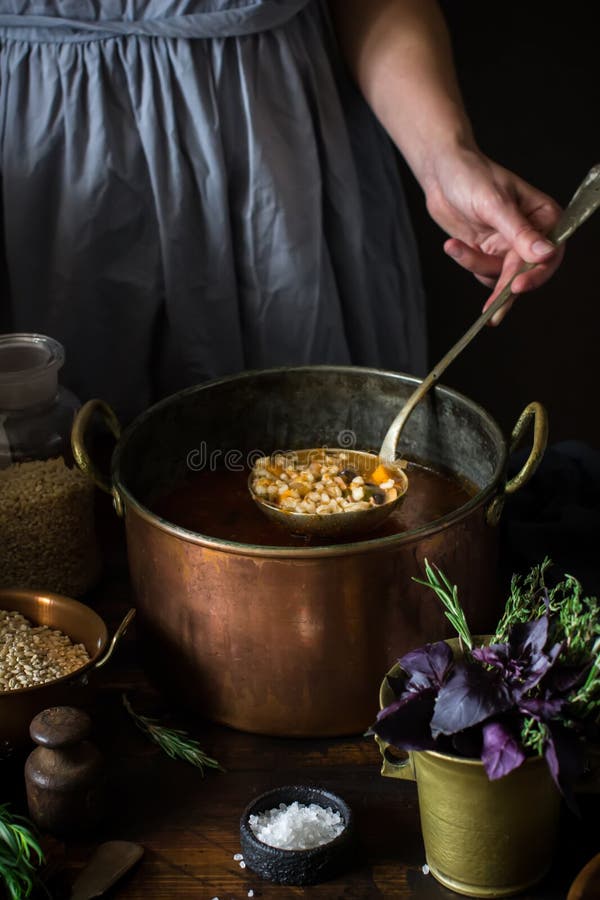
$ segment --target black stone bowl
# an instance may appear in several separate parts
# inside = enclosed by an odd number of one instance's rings
[[[354,837],[353,815],[346,803],[338,796],[323,788],[307,786],[283,786],[269,791],[255,798],[244,810],[240,823],[241,852],[248,867],[262,878],[279,884],[296,885],[316,884],[329,879],[342,872],[351,862]],[[288,805],[295,801],[307,805],[313,803],[340,813],[345,826],[342,832],[330,842],[306,850],[292,850],[276,848],[262,842],[256,837],[249,825],[249,817],[276,807],[281,803]]]

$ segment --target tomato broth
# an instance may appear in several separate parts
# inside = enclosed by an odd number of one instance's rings
[[[152,503],[152,512],[175,525],[217,539],[262,546],[299,547],[332,544],[331,538],[309,538],[292,534],[266,517],[251,498],[248,488],[248,471],[230,471],[222,469],[216,471],[205,470],[194,473]],[[369,533],[364,539],[387,537],[424,526],[458,509],[467,503],[477,491],[476,487],[453,476],[410,461],[406,470],[409,482],[408,491],[403,502],[380,527]],[[346,539],[344,543],[350,542],[355,539]]]

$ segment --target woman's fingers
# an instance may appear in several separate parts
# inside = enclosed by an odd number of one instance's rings
[[[494,287],[503,270],[505,258],[485,253],[469,246],[461,241],[453,238],[446,241],[444,245],[445,252],[462,267],[471,272],[477,280],[489,287]],[[534,268],[516,276],[512,286],[513,294],[523,293],[540,287],[552,276],[561,263],[564,253],[564,248],[557,248],[550,262],[537,264]],[[523,263],[520,259],[520,265],[516,267],[515,273]]]
[[[512,307],[514,303],[514,297],[509,298],[501,309],[496,312],[492,317],[490,321],[490,324],[495,327],[499,325],[503,320],[506,316]]]
[[[518,273],[523,265],[523,261],[513,250],[506,254],[501,275],[498,279],[491,295],[484,305],[483,310],[487,309],[493,302],[506,285],[510,283],[511,296],[500,309],[495,313],[490,322],[494,326],[498,325],[505,317],[513,305],[516,295],[524,291],[538,287],[547,280],[559,264],[563,254],[563,247],[557,253],[558,259],[549,264],[539,264],[525,273]]]
[[[533,290],[540,287],[552,276],[559,266],[564,256],[564,248],[557,249],[555,254],[549,262],[537,265],[532,269],[525,273],[517,275],[514,280],[512,286],[512,292],[518,294]]]
[[[558,219],[560,212],[558,205],[551,199],[516,177],[512,175],[504,189],[484,192],[479,200],[478,213],[481,219],[492,232],[496,232],[521,259],[530,263],[538,263],[550,261],[556,254],[556,248],[548,238],[547,234]]]
[[[504,261],[503,257],[491,255],[469,245],[455,238],[451,238],[444,243],[444,251],[461,266],[474,274],[479,280],[484,279],[495,281],[501,273]]]

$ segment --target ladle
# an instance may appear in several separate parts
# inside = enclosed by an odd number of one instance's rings
[[[363,474],[374,470],[380,462],[389,468],[396,468],[397,447],[401,432],[415,407],[435,384],[446,369],[468,345],[500,308],[512,297],[511,286],[515,277],[535,267],[537,263],[524,263],[491,304],[421,382],[408,399],[388,429],[378,455],[357,450],[347,451],[352,457],[353,466]],[[297,534],[322,538],[341,538],[359,535],[371,531],[382,523],[403,500],[405,493],[400,493],[397,499],[363,510],[322,515],[285,510],[256,495],[252,490],[252,473],[248,482],[252,497],[267,516]],[[548,237],[557,246],[565,242],[575,231],[600,205],[600,163],[589,171]],[[324,453],[340,453],[339,449],[319,448],[295,451],[293,455],[295,465]],[[404,480],[404,473],[397,476]]]

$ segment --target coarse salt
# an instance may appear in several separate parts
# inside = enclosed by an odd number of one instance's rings
[[[245,861],[241,860],[239,863],[240,868],[244,869],[246,866],[246,865]]]
[[[251,888],[248,892],[247,896],[250,897],[254,897],[254,892]]]
[[[240,862],[239,861],[243,860],[243,854],[239,853],[235,853],[232,860]]]
[[[249,824],[253,833],[261,842],[280,849],[302,850],[311,848],[331,842],[343,831],[345,824],[339,812],[313,803],[306,805],[295,801],[289,805],[282,803],[277,807],[249,817]]]
[[[428,875],[430,871],[429,865],[425,864],[422,867],[422,871],[424,875]]]

